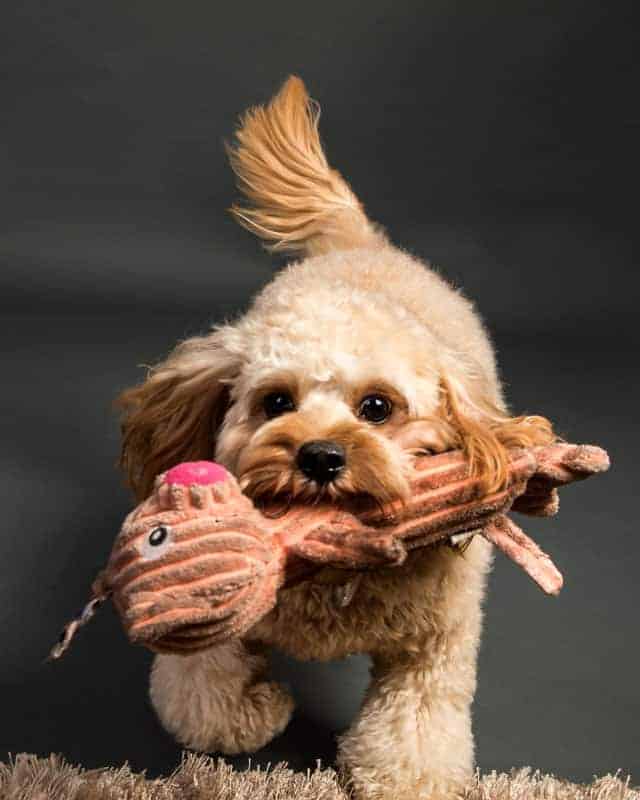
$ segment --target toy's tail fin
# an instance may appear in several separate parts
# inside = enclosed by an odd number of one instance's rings
[[[69,647],[79,629],[90,622],[99,606],[103,604],[111,595],[111,589],[107,586],[104,572],[100,572],[92,586],[90,598],[79,615],[66,624],[58,640],[51,649],[47,659],[50,661],[57,660],[62,657]]]
[[[384,241],[384,236],[367,218],[361,204],[341,175],[328,165],[318,134],[319,108],[309,97],[301,79],[292,75],[268,105],[249,109],[241,119],[234,144],[228,147],[229,158],[238,180],[238,186],[250,203],[246,206],[233,206],[231,210],[236,219],[245,227],[267,242],[270,249],[311,254],[378,244]]]

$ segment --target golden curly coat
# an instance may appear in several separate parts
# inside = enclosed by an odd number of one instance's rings
[[[249,205],[232,209],[238,220],[274,248],[301,255],[262,290],[244,317],[183,342],[138,385],[120,397],[124,411],[122,463],[139,497],[149,494],[154,476],[177,462],[215,457],[236,475],[245,491],[256,500],[284,495],[311,501],[321,493],[333,498],[361,493],[382,502],[406,495],[408,454],[463,447],[488,488],[505,482],[506,446],[544,444],[555,438],[547,421],[536,417],[512,418],[506,411],[489,338],[471,303],[426,265],[391,244],[381,229],[369,221],[362,206],[340,174],[328,166],[318,135],[318,111],[299,79],[292,76],[269,105],[251,110],[243,117],[228,155]],[[472,775],[473,749],[470,709],[475,689],[482,598],[491,557],[489,544],[476,537],[462,556],[446,546],[414,552],[402,567],[365,574],[350,605],[336,606],[331,573],[284,592],[277,608],[240,640],[194,656],[158,655],[151,674],[151,698],[162,723],[181,743],[198,750],[234,753],[259,749],[286,727],[294,704],[287,691],[267,678],[265,649],[273,645],[300,659],[332,659],[359,652],[372,655],[372,679],[360,715],[340,741],[339,764],[359,800],[453,797]],[[347,461],[336,481],[320,485],[299,470],[296,458],[299,448],[311,439],[337,442]],[[361,416],[362,399],[373,394],[384,398],[390,413],[379,425]],[[288,411],[271,419],[262,401],[275,392],[287,395]]]

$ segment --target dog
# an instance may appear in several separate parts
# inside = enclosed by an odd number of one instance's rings
[[[181,461],[215,458],[236,475],[244,491],[256,502],[380,502],[406,497],[413,455],[462,447],[487,490],[504,482],[507,447],[546,444],[555,439],[550,424],[541,417],[512,417],[506,408],[490,339],[472,304],[426,264],[394,246],[381,228],[371,221],[344,178],[328,165],[318,134],[319,110],[298,77],[290,77],[270,103],[243,115],[228,154],[247,204],[231,208],[236,219],[273,249],[298,256],[259,293],[244,316],[181,343],[137,385],[122,393],[122,464],[139,499],[150,493],[155,475]],[[453,798],[472,774],[474,754],[470,709],[474,695],[483,596],[492,554],[485,540],[475,536],[462,554],[453,545],[416,550],[401,567],[375,570],[356,578],[327,569],[313,580],[282,591],[277,608],[254,627],[244,639],[189,656],[157,655],[151,671],[150,697],[162,725],[187,748],[229,754],[258,750],[286,728],[294,703],[285,689],[268,678],[267,651],[273,646],[299,659],[335,659],[359,652],[371,655],[371,681],[358,717],[339,741],[338,764],[347,784],[359,800],[388,800],[400,798]]]

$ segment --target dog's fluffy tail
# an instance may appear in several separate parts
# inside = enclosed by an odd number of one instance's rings
[[[231,210],[236,219],[245,227],[267,242],[269,249],[311,254],[378,244],[385,240],[382,232],[368,220],[361,204],[341,175],[329,167],[318,134],[319,107],[309,96],[301,79],[291,75],[268,105],[252,108],[243,115],[232,146],[228,147],[229,158],[238,180],[238,186],[250,203],[246,206],[234,205]]]

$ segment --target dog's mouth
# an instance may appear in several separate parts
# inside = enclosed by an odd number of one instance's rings
[[[363,481],[348,468],[334,480],[322,482],[309,478],[294,467],[285,469],[272,467],[250,470],[240,475],[239,482],[242,489],[262,512],[270,516],[280,516],[286,514],[293,505],[304,504],[311,506],[328,505],[338,506],[354,513],[360,513],[382,507],[390,502],[403,499],[405,495],[404,480],[395,480],[391,486],[378,478],[367,475]]]
[[[286,509],[289,505],[302,503],[310,505],[345,503],[359,493],[353,491],[346,476],[327,482],[320,482],[307,477],[295,468],[263,468],[248,471],[240,476],[239,481],[242,491],[251,498],[255,505],[263,509],[276,509],[280,507]]]

